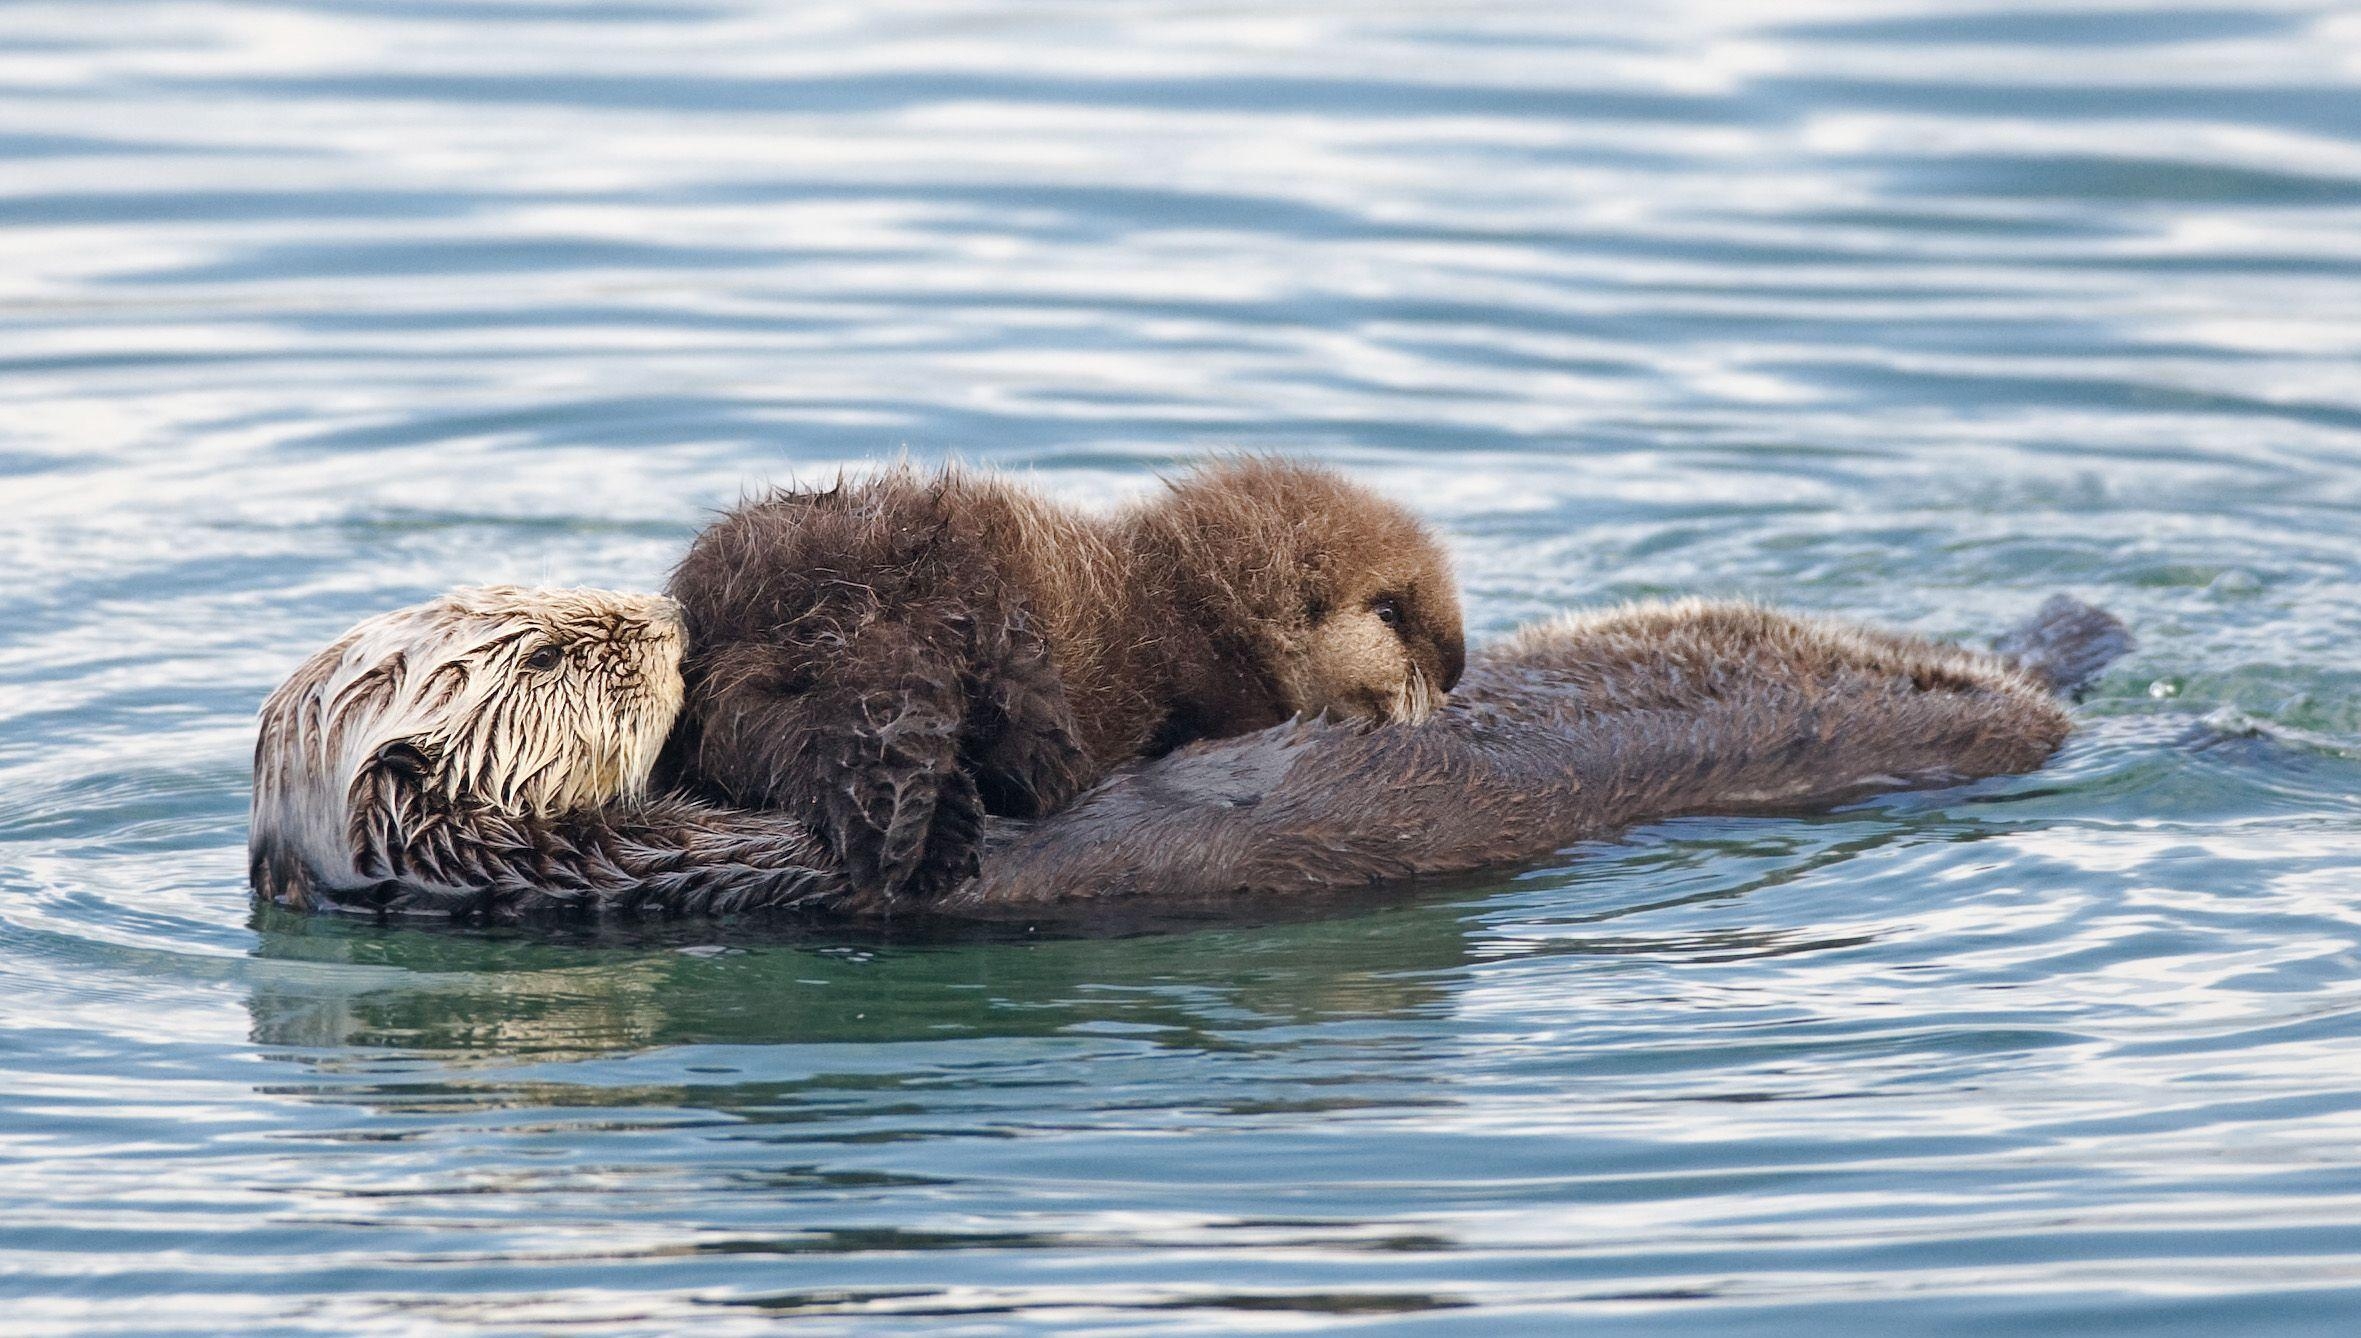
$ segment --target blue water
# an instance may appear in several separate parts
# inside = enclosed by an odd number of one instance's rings
[[[757,4],[750,0],[297,0],[155,3],[0,4],[0,1323],[11,1333],[1259,1333],[1349,1327],[1424,1333],[2343,1334],[2361,1330],[2361,99],[2361,12],[2312,5],[1562,4]],[[2144,640],[2081,710],[2085,729],[2050,771],[1803,820],[1679,821],[1571,852],[1545,869],[1431,888],[1305,921],[1274,914],[1153,935],[931,941],[435,932],[254,913],[242,880],[251,713],[294,662],[358,617],[470,581],[656,585],[700,519],[752,487],[907,451],[1005,464],[1080,502],[1124,496],[1175,461],[1219,446],[1294,450],[1348,464],[1449,532],[1481,633],[1565,606],[1666,592],[1745,593],[1956,637],[1994,632],[2060,588],[2115,608]]]

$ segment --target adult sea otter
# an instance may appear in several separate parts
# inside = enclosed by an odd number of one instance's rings
[[[698,915],[780,909],[839,916],[1024,916],[1087,903],[1280,898],[1528,861],[1637,823],[1688,814],[1806,811],[1889,789],[1932,786],[2037,768],[2070,733],[2060,699],[2130,646],[2119,620],[2062,596],[1988,652],[1738,603],[1697,601],[1630,607],[1543,623],[1476,652],[1450,701],[1421,723],[1294,721],[1125,768],[1051,818],[993,825],[979,874],[938,895],[915,899],[851,880],[795,818],[643,793],[679,696],[680,625],[670,601],[607,591],[468,591],[368,621],[307,663],[266,703],[257,749],[251,868],[257,894],[289,906],[500,921],[551,914]]]

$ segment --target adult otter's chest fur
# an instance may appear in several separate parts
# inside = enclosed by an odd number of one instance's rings
[[[1423,719],[1457,679],[1464,660],[1456,595],[1442,550],[1409,514],[1326,470],[1246,459],[1194,472],[1148,501],[1112,515],[1088,516],[993,475],[904,469],[822,491],[779,492],[736,509],[700,535],[670,583],[689,626],[686,706],[666,758],[665,776],[706,798],[806,819],[852,876],[889,894],[929,895],[973,873],[984,815],[1037,816],[1053,810],[1119,764],[1197,739],[1249,732],[1304,713],[1405,720]]]

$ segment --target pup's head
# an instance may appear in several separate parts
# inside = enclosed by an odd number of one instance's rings
[[[1423,524],[1406,509],[1328,469],[1264,457],[1224,459],[1173,481],[1168,495],[1151,505],[1179,537],[1194,579],[1207,580],[1208,599],[1222,603],[1264,639],[1264,668],[1280,691],[1284,712],[1408,722],[1424,721],[1457,683],[1466,664],[1462,616],[1449,558]]]
[[[414,838],[420,822],[477,813],[512,818],[546,817],[642,796],[659,749],[681,705],[683,634],[677,605],[663,597],[596,590],[490,587],[458,590],[431,601],[367,619],[307,661],[263,704],[257,744],[250,848],[260,871],[266,850],[295,855],[315,877],[348,884],[386,875],[356,866],[373,840]]]

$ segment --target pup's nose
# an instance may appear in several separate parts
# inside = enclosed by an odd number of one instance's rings
[[[1446,694],[1455,688],[1463,675],[1465,667],[1465,647],[1463,638],[1455,637],[1446,640],[1440,645],[1441,662],[1440,690]]]

